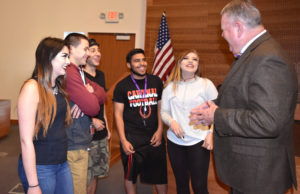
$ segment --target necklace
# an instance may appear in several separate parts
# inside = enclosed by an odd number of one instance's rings
[[[58,88],[56,84],[53,88],[52,86],[52,89],[53,95],[57,95],[58,93]]]
[[[146,125],[145,116],[147,109],[144,99],[145,99],[147,88],[147,74],[145,77],[144,92],[143,94],[140,88],[137,83],[132,74],[131,73],[131,78],[136,87],[139,91],[140,95],[141,94],[144,104],[143,103],[142,106],[144,105],[143,112],[143,123],[145,127]]]
[[[193,76],[193,77],[185,79],[182,80],[185,82],[189,81],[195,78],[195,76]]]

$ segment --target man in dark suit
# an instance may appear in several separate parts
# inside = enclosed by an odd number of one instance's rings
[[[231,187],[231,193],[256,194],[282,194],[293,185],[297,188],[292,132],[294,117],[294,112],[297,101],[297,78],[294,69],[283,50],[280,46],[265,29],[261,22],[261,17],[259,11],[251,2],[243,0],[234,0],[225,6],[221,13],[222,17],[221,21],[222,35],[228,43],[231,51],[239,59],[234,61],[230,70],[222,85],[217,99],[198,106],[191,110],[191,123],[207,125],[214,124],[214,157],[218,176],[223,182]]]

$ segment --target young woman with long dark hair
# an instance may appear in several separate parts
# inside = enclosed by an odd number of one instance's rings
[[[73,194],[73,185],[72,178],[67,159],[67,148],[66,127],[71,121],[70,111],[68,99],[65,89],[65,81],[64,77],[66,67],[69,63],[69,50],[62,39],[47,37],[40,42],[36,50],[36,62],[32,77],[25,82],[21,90],[18,101],[18,110],[19,128],[22,153],[19,162],[19,176],[23,185],[25,193],[32,194],[55,194],[60,193],[69,194]]]

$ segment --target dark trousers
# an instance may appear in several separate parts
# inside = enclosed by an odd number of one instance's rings
[[[195,194],[208,194],[207,183],[208,171],[210,156],[210,151],[202,147],[203,141],[195,145],[189,146],[182,146],[175,144],[168,140],[167,149],[168,147],[168,153],[171,165],[175,176],[176,182],[177,194],[190,194],[189,183],[190,176],[191,178],[192,187]]]

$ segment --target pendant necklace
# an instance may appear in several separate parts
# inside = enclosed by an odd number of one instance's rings
[[[143,123],[145,127],[146,125],[145,116],[147,109],[146,105],[145,104],[145,100],[144,102],[145,98],[147,89],[147,75],[145,75],[145,80],[144,89],[144,93],[141,92],[141,90],[136,81],[133,77],[132,73],[131,76],[131,78],[136,87],[139,91],[140,95],[141,94],[143,101],[142,101],[144,105],[143,112]]]
[[[58,86],[55,84],[54,88],[53,86],[52,89],[53,95],[57,95],[58,93]]]

